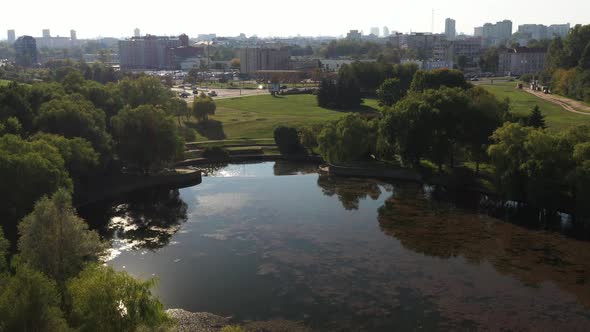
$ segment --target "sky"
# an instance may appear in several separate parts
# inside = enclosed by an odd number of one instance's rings
[[[79,38],[116,37],[131,37],[134,28],[140,28],[142,34],[173,35],[185,33],[192,37],[202,33],[215,33],[220,36],[235,36],[241,33],[262,37],[275,36],[315,36],[320,35],[341,36],[351,29],[363,30],[367,35],[371,27],[388,27],[391,31],[406,32],[430,32],[432,28],[432,14],[434,9],[434,32],[443,32],[445,18],[450,17],[457,20],[457,33],[473,34],[473,27],[506,19],[512,20],[515,32],[519,24],[558,24],[563,23],[590,24],[590,0],[532,1],[498,0],[490,1],[460,0],[425,0],[403,1],[391,0],[335,1],[313,0],[277,1],[261,0],[239,1],[235,0],[207,1],[102,0],[98,1],[78,0],[33,0],[27,1],[3,0],[0,6],[0,39],[6,39],[6,30],[15,28],[17,36],[25,35],[40,36],[42,29],[49,28],[52,36],[69,36],[70,29],[76,30]]]

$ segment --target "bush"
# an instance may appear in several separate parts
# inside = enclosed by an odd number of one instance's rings
[[[216,105],[212,98],[208,96],[202,92],[199,96],[194,98],[193,107],[193,115],[200,121],[208,121],[208,116],[215,114]]]
[[[151,294],[151,290],[155,285],[155,280],[140,281],[123,272],[118,272],[109,267],[93,264],[87,267],[75,278],[70,279],[67,285],[73,308],[72,319],[74,326],[83,332],[106,331],[135,331],[143,327],[149,327],[154,330],[169,325],[170,321],[164,310],[163,306],[157,298]]]
[[[323,124],[317,124],[313,125],[307,126],[301,128],[299,133],[300,143],[302,146],[310,150],[314,149],[318,146],[317,137],[323,128]]]
[[[274,138],[279,150],[281,154],[285,154],[296,153],[302,151],[302,147],[299,141],[299,136],[298,131],[294,128],[281,126],[274,129]]]
[[[220,147],[207,147],[202,154],[203,158],[217,160],[228,160],[230,156],[229,155],[228,151]]]
[[[197,132],[193,129],[185,127],[179,127],[179,133],[185,142],[191,142],[196,141],[197,136]]]

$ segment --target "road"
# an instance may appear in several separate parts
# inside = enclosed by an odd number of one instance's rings
[[[540,91],[534,91],[530,89],[523,89],[529,93],[534,95],[537,97],[558,105],[564,109],[569,112],[590,116],[590,106],[586,105],[582,102],[561,96],[552,94],[545,94]]]

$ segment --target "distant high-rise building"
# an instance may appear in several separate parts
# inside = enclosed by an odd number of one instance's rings
[[[370,34],[371,34],[378,37],[380,34],[380,29],[377,27],[372,27],[370,30]]]
[[[43,29],[42,32],[42,37],[45,38],[51,38],[50,30],[48,29]]]
[[[454,19],[448,18],[445,21],[445,36],[446,36],[448,40],[454,40],[456,36],[456,22]]]
[[[15,52],[15,60],[16,64],[21,66],[28,67],[33,66],[37,64],[37,50],[36,41],[34,37],[28,36],[22,36],[17,39],[14,44]]]
[[[383,34],[384,37],[388,37],[390,34],[389,28],[386,26],[384,26],[382,30]]]
[[[184,47],[188,47],[189,45],[189,36],[185,34],[181,34],[179,37],[179,38],[181,42],[181,46]]]
[[[134,31],[134,37],[139,37],[141,36],[140,31],[140,29],[139,28],[135,28]]]
[[[568,34],[571,28],[570,23],[566,23],[568,24],[564,24],[550,25],[547,30],[548,36],[548,38],[553,38],[558,36],[562,38],[566,37]]]
[[[14,43],[16,39],[16,37],[15,30],[12,29],[7,31],[7,39],[9,43]]]
[[[508,20],[504,20],[495,24],[489,23],[484,24],[483,27],[476,27],[474,31],[476,36],[481,36],[485,45],[496,45],[496,46],[504,44],[511,38],[512,34],[512,21]]]
[[[546,50],[542,48],[532,48],[519,47],[515,48],[509,49],[499,53],[498,72],[504,74],[522,75],[525,74],[534,74],[543,71],[545,68],[545,64]]]
[[[351,30],[347,33],[347,37],[346,38],[350,40],[360,41],[362,38],[362,34],[357,30]]]
[[[198,34],[197,36],[197,40],[200,41],[212,41],[217,37],[215,33],[211,33],[207,34]]]
[[[77,40],[77,36],[76,31],[72,29],[71,31],[70,29],[70,38],[72,41],[76,41]]]
[[[253,73],[262,70],[285,70],[289,69],[290,63],[289,64],[290,57],[288,51],[266,48],[243,48],[239,50],[240,68],[241,73]]]
[[[483,27],[475,27],[474,30],[474,37],[483,37]]]
[[[570,24],[568,23],[566,24],[562,24],[547,26],[540,24],[529,24],[519,25],[517,32],[519,36],[517,37],[525,42],[532,39],[536,40],[551,39],[557,37],[566,37],[570,29]]]
[[[146,69],[169,70],[179,69],[179,66],[175,59],[174,50],[182,45],[181,39],[177,37],[163,37],[147,35],[143,37],[136,37],[126,40],[119,40],[119,53],[120,65],[122,69]]]

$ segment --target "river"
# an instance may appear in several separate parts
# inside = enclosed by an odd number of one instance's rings
[[[289,320],[298,322],[315,330],[369,331],[415,330],[590,330],[590,243],[576,240],[556,232],[536,230],[498,220],[467,207],[482,199],[476,194],[465,195],[470,204],[457,204],[440,198],[433,187],[411,183],[333,177],[317,174],[317,166],[281,162],[253,163],[214,168],[199,186],[177,190],[148,190],[112,201],[94,204],[80,210],[80,214],[113,243],[108,261],[110,266],[141,278],[159,278],[155,291],[167,308],[210,312],[243,321]]]

